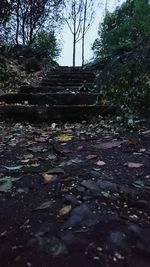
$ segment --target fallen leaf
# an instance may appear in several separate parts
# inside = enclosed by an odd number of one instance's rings
[[[72,207],[71,205],[68,205],[64,207],[59,211],[59,215],[62,216],[66,215],[71,211]]]
[[[41,232],[37,233],[36,232],[33,238],[29,240],[28,244],[31,246],[35,245],[37,246],[39,250],[43,251],[45,254],[45,252],[55,257],[57,257],[61,255],[67,254],[68,252],[66,245],[62,242],[60,238],[53,237],[49,238],[44,235],[41,234]]]
[[[95,163],[96,165],[100,166],[104,166],[106,163],[102,161],[99,160],[99,161]]]
[[[49,154],[47,158],[50,160],[52,160],[56,159],[56,155],[52,154],[50,154],[50,156]]]
[[[41,165],[39,164],[37,162],[33,164],[30,165],[33,167],[39,167]]]
[[[17,166],[13,166],[7,167],[9,166],[4,166],[5,169],[6,167],[6,169],[11,171],[20,170],[23,166],[24,165],[21,165]]]
[[[45,202],[38,207],[33,210],[34,211],[36,211],[46,209],[51,207],[52,205],[52,201],[49,201]]]
[[[66,134],[62,134],[58,136],[57,139],[58,141],[63,142],[71,141],[73,138],[73,136],[71,135]]]
[[[56,126],[56,123],[52,123],[51,126],[52,130],[55,130]]]
[[[24,156],[26,161],[27,160],[34,158],[32,157],[34,157],[33,154],[27,154]]]
[[[72,159],[68,161],[61,162],[59,165],[61,167],[67,166],[71,166],[73,164],[77,164],[82,162],[83,161],[78,158],[74,158],[76,159]]]
[[[55,180],[56,179],[56,175],[51,174],[47,173],[43,173],[42,175],[46,183],[47,182],[51,182]]]
[[[126,141],[110,141],[112,142],[107,142],[95,145],[93,146],[99,149],[109,149],[118,147]]]
[[[12,181],[9,179],[5,180],[1,181],[3,182],[0,181],[0,185],[1,183],[0,188],[0,192],[5,192],[5,193],[9,191],[12,187]]]
[[[145,185],[143,181],[142,180],[139,180],[135,181],[132,185],[137,188],[143,188]]]
[[[34,153],[35,153],[43,151],[43,150],[42,146],[37,146],[39,147],[34,147],[28,148],[28,150]]]
[[[127,143],[129,145],[137,145],[138,143],[138,141],[133,139],[129,139]]]
[[[58,167],[59,168],[53,168],[47,171],[48,174],[64,174],[64,170],[63,169]]]
[[[144,164],[131,162],[128,162],[127,165],[129,168],[139,168],[144,166]]]
[[[146,150],[147,149],[143,148],[138,151],[141,153],[146,152]]]
[[[26,160],[22,160],[19,162],[23,163],[27,163],[31,160],[29,159],[24,159]]]
[[[142,132],[143,136],[144,135],[150,134],[150,130],[149,130]]]
[[[83,148],[83,146],[79,146],[78,148],[77,146],[77,150],[82,150]]]
[[[101,193],[104,197],[109,198],[110,197],[110,193],[108,192],[101,192]]]
[[[89,155],[85,158],[88,160],[94,159],[98,156],[96,155]]]
[[[19,176],[19,178],[15,178],[8,176],[5,177],[0,179],[0,192],[9,192],[7,191],[11,190],[12,186],[13,186],[13,182],[17,181],[21,179]]]

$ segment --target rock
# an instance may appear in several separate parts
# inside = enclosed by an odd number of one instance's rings
[[[88,206],[84,203],[85,204],[82,204],[78,207],[74,208],[70,215],[70,217],[64,225],[64,228],[66,228],[78,226],[90,226],[95,225],[99,222],[98,217],[94,214],[93,213]]]
[[[132,236],[131,236],[136,244],[136,249],[137,249],[144,252],[148,253],[150,256],[150,230],[148,229],[143,229],[139,226],[134,224],[131,224],[128,228],[128,229],[130,232]]]
[[[107,181],[102,180],[97,182],[89,180],[85,180],[80,184],[84,187],[89,190],[93,193],[98,194],[102,192],[104,190],[109,190],[116,191],[118,189],[118,185],[114,183]]]
[[[111,232],[109,235],[108,240],[108,244],[114,249],[123,249],[127,247],[127,238],[123,232]]]
[[[31,57],[31,58],[26,59],[25,66],[25,70],[28,72],[34,71],[38,71],[41,70],[41,66],[39,62],[35,57]]]

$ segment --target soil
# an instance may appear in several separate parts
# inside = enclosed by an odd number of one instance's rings
[[[1,121],[0,126],[0,215],[0,267],[10,267],[98,267],[150,267],[150,171],[149,167],[150,159],[150,127],[146,124],[141,125],[134,131],[129,130],[119,133],[114,131],[108,126],[101,128],[97,125],[87,123],[61,124],[16,123],[12,121]]]

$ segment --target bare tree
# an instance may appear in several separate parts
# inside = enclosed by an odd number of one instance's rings
[[[52,29],[53,26],[58,17],[58,11],[61,5],[62,0],[3,0],[11,6],[10,14],[8,20],[6,20],[5,27],[3,27],[3,32],[7,26],[10,30],[10,35],[11,43],[27,45],[28,44],[29,46],[32,42],[37,33],[44,27],[48,27]],[[0,18],[1,16],[4,22],[4,20],[1,14],[4,8],[2,7],[4,6],[7,12],[6,5],[0,3]]]
[[[82,44],[82,66],[84,65],[85,57],[85,36],[92,24],[94,20],[95,16],[95,6],[94,2],[96,1],[93,0],[83,0],[83,14],[82,31],[82,38],[81,36]]]
[[[71,33],[72,33],[73,37],[73,66],[75,66],[76,52],[76,46],[77,42],[81,39],[82,27],[82,23],[83,17],[82,19],[83,11],[83,0],[68,0],[64,1],[64,12],[63,17],[69,28]]]
[[[95,12],[94,7],[95,7],[94,2],[94,0],[66,0],[64,3],[64,18],[73,36],[73,66],[75,66],[76,50],[76,44],[80,41],[82,40],[82,65],[84,65],[85,40],[85,36],[91,25],[94,20],[94,16]]]

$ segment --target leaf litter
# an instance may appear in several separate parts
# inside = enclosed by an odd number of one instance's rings
[[[0,178],[0,192],[7,192],[11,190],[13,186],[13,182],[16,182],[20,180],[21,178],[22,177],[16,178],[14,178],[10,176],[5,176],[7,177]]]
[[[149,225],[150,217],[148,202],[149,204],[149,190],[150,186],[148,165],[149,161],[149,154],[145,152],[149,151],[147,135],[145,134],[145,139],[141,140],[138,131],[134,137],[134,133],[127,133],[118,138],[118,133],[111,131],[107,124],[103,123],[104,129],[94,123],[89,127],[85,122],[74,124],[48,125],[44,124],[41,126],[27,124],[20,124],[17,135],[15,130],[9,134],[9,126],[7,126],[8,130],[8,137],[4,140],[3,145],[4,157],[0,158],[1,166],[4,166],[0,175],[0,194],[4,197],[1,203],[2,213],[0,220],[4,233],[6,220],[10,226],[15,225],[13,219],[22,225],[21,218],[29,218],[31,222],[30,227],[25,225],[27,231],[33,236],[29,242],[29,246],[33,247],[33,251],[37,249],[39,254],[45,252],[54,257],[57,257],[60,266],[62,254],[64,258],[68,252],[71,260],[75,260],[72,255],[72,251],[76,246],[76,251],[80,251],[80,241],[84,250],[87,254],[81,252],[84,266],[84,258],[90,258],[91,263],[95,263],[94,256],[101,260],[102,266],[111,265],[114,257],[118,260],[118,267],[122,267],[120,260],[124,263],[129,261],[128,249],[132,252],[132,247],[134,244],[135,250],[134,262],[138,256],[135,249],[140,249],[149,253],[148,248],[146,251],[146,238],[145,231],[140,231]],[[57,141],[60,146],[65,145],[65,149],[63,154],[53,150],[52,143]],[[4,175],[10,171],[17,172],[21,169],[21,181],[17,183],[20,179]],[[136,229],[132,228],[128,229],[131,223],[134,227],[138,222],[139,227],[138,231],[141,236],[141,242],[139,247],[138,240],[134,237],[140,238],[139,234],[136,235]],[[7,205],[13,207],[13,216],[11,217],[7,210]],[[3,249],[7,251],[10,241],[9,236]],[[6,160],[7,154],[5,154],[6,148],[9,150],[11,160]],[[19,242],[26,251],[26,245],[24,239]],[[139,146],[134,140],[140,140],[143,146]],[[132,148],[142,154],[127,153],[132,152]],[[28,174],[23,167],[28,163]],[[58,191],[57,185],[61,180],[61,185]],[[45,211],[33,214],[31,211],[41,211]],[[35,167],[35,174],[32,173],[32,167]],[[14,183],[16,192],[21,192],[14,195]],[[47,229],[47,225],[49,230],[43,231],[40,227]],[[25,231],[25,238],[28,239],[27,232]],[[142,132],[147,132],[143,127]],[[149,229],[146,228],[148,237]],[[64,153],[68,150],[70,153]],[[40,164],[38,158],[41,158]],[[24,196],[24,190],[27,190]],[[107,256],[107,262],[104,260]],[[23,164],[18,164],[18,161]],[[44,183],[41,183],[41,178]],[[4,201],[7,199],[8,203]],[[71,265],[69,261],[68,266]]]

